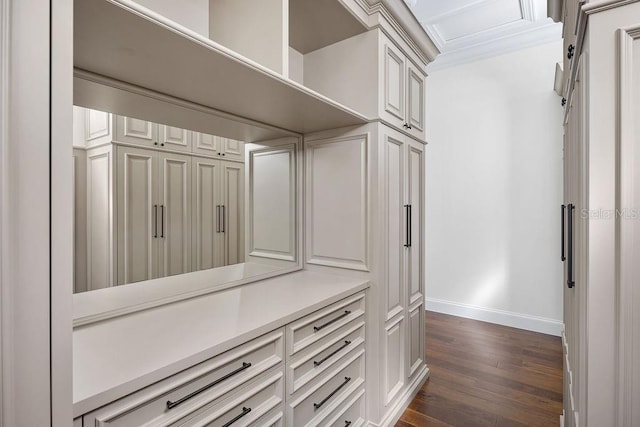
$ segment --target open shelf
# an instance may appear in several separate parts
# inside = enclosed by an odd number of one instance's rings
[[[129,0],[76,0],[74,7],[74,65],[77,70],[76,79],[86,72],[112,79],[258,123],[299,133],[307,133],[332,128],[367,123],[366,117],[276,73],[212,41]],[[100,102],[92,98],[91,88],[96,85],[86,85],[82,88],[76,83],[76,90],[85,92],[79,96],[96,108]]]

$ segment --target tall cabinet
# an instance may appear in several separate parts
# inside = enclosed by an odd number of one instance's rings
[[[564,426],[640,426],[640,314],[639,226],[640,198],[637,184],[640,180],[639,137],[637,125],[640,112],[640,3],[627,1],[589,1],[565,0],[553,2],[554,19],[563,21],[564,53],[563,104],[565,108],[564,137],[564,198],[563,217],[565,232],[562,236],[565,266],[564,289]]]
[[[85,247],[86,257],[76,257],[75,292],[92,290],[238,263],[244,261],[244,147],[242,142],[104,112],[76,108],[76,120],[81,121],[74,138],[76,166],[75,215],[82,220],[76,222],[76,253]]]

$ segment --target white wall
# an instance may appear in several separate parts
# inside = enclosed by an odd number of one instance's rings
[[[134,0],[139,4],[148,8],[206,37],[209,37],[209,0]]]
[[[562,109],[559,98],[553,91],[555,63],[562,61],[562,45],[559,41],[435,72],[427,78],[427,266],[426,284],[427,309],[465,316],[553,334],[560,334],[562,314],[562,264],[560,260],[560,206],[562,202]]]

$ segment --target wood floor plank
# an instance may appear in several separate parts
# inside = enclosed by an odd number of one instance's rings
[[[427,364],[431,370],[430,378],[416,396],[398,422],[395,427],[450,426],[558,426],[562,409],[563,371],[561,338],[432,312],[426,312],[425,344]]]

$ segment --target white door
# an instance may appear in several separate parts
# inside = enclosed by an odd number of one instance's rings
[[[382,104],[381,117],[387,120],[395,126],[401,127],[406,123],[405,112],[406,105],[405,94],[406,59],[400,50],[393,46],[392,42],[383,37],[382,48],[382,85],[381,89],[382,99]]]
[[[223,143],[224,138],[217,136],[206,134],[207,133],[192,132],[193,146],[193,152],[196,153],[211,156],[218,156],[222,154],[224,148]]]
[[[191,156],[166,153],[159,153],[159,210],[158,215],[159,241],[159,276],[162,277],[185,273],[192,271],[191,254],[191,226],[192,222],[191,183],[192,179],[191,168]]]
[[[406,152],[406,174],[407,178],[406,191],[407,215],[406,220],[408,225],[407,232],[410,239],[406,248],[406,279],[408,295],[407,305],[408,309],[408,319],[407,323],[408,335],[408,343],[407,347],[409,378],[420,372],[420,369],[424,362],[424,280],[423,261],[425,256],[424,249],[424,201],[425,195],[424,148],[423,144],[407,137]]]
[[[224,265],[224,259],[222,253],[223,239],[221,221],[221,190],[222,186],[220,182],[222,175],[220,161],[212,159],[199,157],[192,157],[192,208],[193,228],[192,240],[193,270],[199,270],[208,269]]]
[[[118,285],[151,279],[158,277],[157,254],[158,239],[159,233],[158,226],[157,175],[158,161],[157,152],[145,149],[119,146],[117,150],[117,177],[116,181],[117,193],[117,267],[118,274],[117,281]]]
[[[158,125],[158,140],[160,148],[177,151],[187,152],[191,152],[192,148],[192,136],[193,132],[181,128],[165,125]]]
[[[405,171],[405,135],[384,126],[380,156],[382,173],[381,185],[384,204],[384,228],[385,266],[384,287],[385,315],[384,355],[385,365],[384,397],[386,405],[391,405],[395,400],[404,386],[406,377],[406,303],[406,285],[404,269],[404,260],[408,238],[404,221],[406,208],[404,201]]]
[[[116,141],[148,147],[158,147],[158,140],[157,133],[158,125],[151,122],[133,118],[120,116],[115,116],[116,124]]]
[[[224,240],[224,257],[225,265],[230,265],[244,262],[244,235],[243,231],[244,217],[243,213],[244,199],[244,165],[240,163],[230,162],[222,162],[222,171],[223,175],[222,184],[223,186],[222,191],[223,195],[222,204],[222,217],[221,221]]]
[[[415,67],[407,60],[407,90],[406,94],[407,104],[407,112],[406,116],[407,128],[410,133],[418,138],[423,139],[425,135],[425,75]]]
[[[231,160],[243,162],[244,160],[244,142],[228,138],[223,138],[224,144],[224,149],[222,155],[225,160]]]

